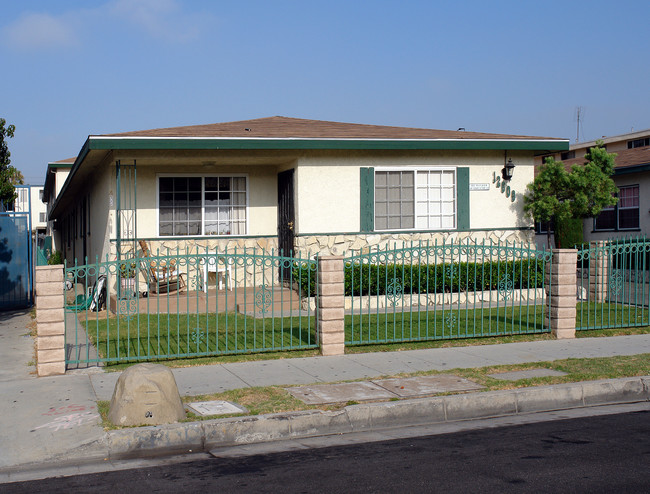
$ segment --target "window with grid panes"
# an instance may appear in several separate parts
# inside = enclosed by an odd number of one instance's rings
[[[246,208],[247,186],[245,177],[221,176],[207,176],[205,177],[159,177],[159,232],[160,236],[207,235],[237,235],[246,233]]]
[[[618,209],[618,229],[639,229],[639,186],[632,186],[630,187],[619,187],[619,201],[617,205]]]
[[[619,187],[619,200],[616,205],[603,208],[595,221],[594,230],[630,230],[639,228],[639,185],[625,186]]]
[[[416,170],[375,170],[375,230],[424,229],[452,229],[456,227],[456,183],[454,170],[426,169]]]

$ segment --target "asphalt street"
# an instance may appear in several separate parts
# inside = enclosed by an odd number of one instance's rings
[[[650,464],[650,411],[598,416],[478,430],[431,436],[240,457],[204,459],[167,465],[2,485],[2,492],[75,492],[112,493],[126,489],[135,492],[371,492],[617,492],[649,492],[650,480],[647,471]]]

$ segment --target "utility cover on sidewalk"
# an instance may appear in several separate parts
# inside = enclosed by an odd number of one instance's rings
[[[214,401],[192,402],[187,405],[188,409],[194,413],[203,416],[248,413],[246,408],[231,402],[220,400],[212,400]]]
[[[406,378],[397,378],[373,381],[376,384],[394,393],[400,397],[412,397],[423,396],[446,392],[461,391],[471,391],[480,389],[484,387],[470,380],[453,375],[443,374],[435,375]]]
[[[285,389],[293,396],[307,404],[344,403],[350,401],[364,401],[388,399],[396,397],[396,395],[376,385],[366,381],[359,382],[335,384],[303,386],[287,388]]]
[[[349,383],[322,385],[315,385],[286,388],[290,394],[308,404],[344,403],[350,401],[361,401],[384,400],[395,398],[426,396],[444,392],[457,391],[469,391],[481,389],[483,386],[458,376],[446,375],[437,375],[379,380],[370,382],[366,381]]]
[[[567,373],[550,369],[542,368],[534,369],[508,372],[503,373],[489,374],[489,377],[502,380],[516,381],[517,380],[534,378],[556,376],[565,376]]]

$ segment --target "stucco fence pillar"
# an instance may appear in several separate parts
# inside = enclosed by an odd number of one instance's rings
[[[549,272],[547,278],[548,302],[548,323],[552,333],[557,339],[575,338],[576,323],[577,283],[576,269],[577,249],[553,249]]]
[[[318,299],[316,307],[317,333],[322,355],[344,355],[345,336],[344,329],[344,269],[342,256],[324,256],[318,258]]]
[[[64,274],[63,265],[55,265],[51,266],[36,266],[35,271],[35,300],[37,329],[36,356],[38,377],[65,374],[65,325],[64,321],[65,313]]]
[[[589,258],[589,300],[593,302],[600,303],[606,302],[609,279],[609,254],[604,241],[592,241],[590,244],[590,250],[595,250],[596,254],[594,259]]]

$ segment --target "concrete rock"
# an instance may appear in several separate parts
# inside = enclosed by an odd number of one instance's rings
[[[133,366],[124,371],[117,381],[111,401],[108,418],[113,424],[122,426],[135,425],[158,425],[176,422],[185,418],[185,413],[175,379],[170,369],[162,365],[145,363]]]

